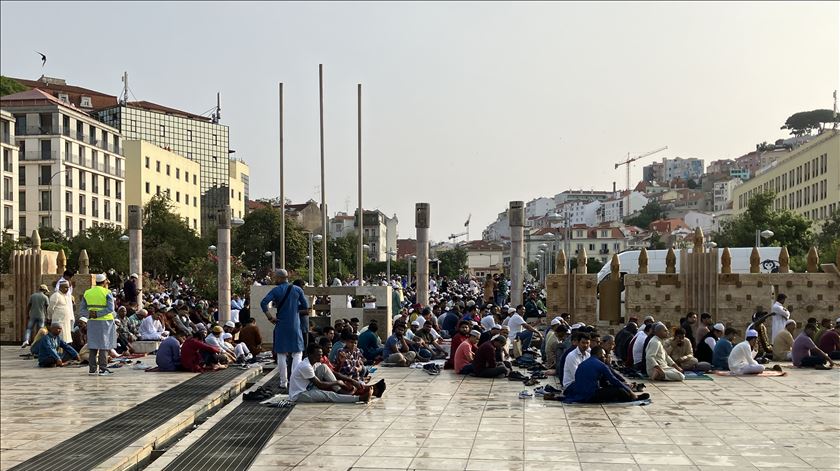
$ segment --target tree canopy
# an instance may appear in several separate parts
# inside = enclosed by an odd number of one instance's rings
[[[449,278],[456,278],[466,270],[468,257],[467,252],[463,247],[455,247],[449,250],[439,252],[437,256],[440,261],[440,274]]]
[[[10,78],[4,76],[0,76],[0,96],[4,96],[20,92],[27,90],[27,87],[20,83]]]
[[[770,230],[774,232],[774,236],[762,243],[773,246],[786,246],[791,257],[807,254],[814,241],[810,220],[801,215],[785,210],[777,211],[773,209],[775,194],[771,192],[766,192],[754,196],[749,202],[748,209],[743,213],[722,223],[721,228],[713,237],[719,247],[754,247],[756,230]]]
[[[817,109],[819,110],[805,111],[796,113],[788,117],[784,124],[780,129],[785,129],[790,130],[790,134],[795,136],[810,135],[813,130],[823,129],[825,123],[830,123],[839,122],[834,117],[832,110],[824,109]]]
[[[103,273],[113,269],[119,273],[129,273],[129,262],[128,243],[118,240],[123,235],[123,231],[118,229],[113,225],[100,225],[91,227],[69,240],[70,252],[68,256],[68,267],[78,267],[78,259],[82,249],[86,250],[89,258],[89,268],[91,273]]]
[[[153,197],[143,208],[143,266],[144,270],[156,275],[163,274],[173,275],[186,273],[187,264],[193,258],[203,256],[207,251],[207,245],[173,210],[172,202],[164,193]]]
[[[663,219],[664,213],[660,204],[658,201],[653,200],[648,202],[636,216],[627,218],[624,222],[627,224],[636,226],[644,229],[648,229],[651,223],[659,219]]]

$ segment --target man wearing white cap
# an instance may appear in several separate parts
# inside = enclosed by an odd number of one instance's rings
[[[70,291],[71,287],[69,282],[63,278],[59,280],[58,290],[51,294],[48,311],[48,317],[55,324],[59,324],[62,328],[60,332],[60,338],[67,343],[72,342],[72,331],[75,318],[73,310],[73,300]]]
[[[80,315],[86,315],[89,319],[87,327],[87,334],[88,348],[90,352],[89,363],[89,375],[109,376],[113,373],[107,369],[108,352],[117,347],[117,335],[114,314],[115,307],[113,294],[108,288],[108,280],[105,274],[97,274],[95,278],[96,286],[90,288],[84,293],[80,308]]]
[[[702,338],[700,343],[698,343],[696,356],[699,362],[705,362],[711,364],[713,363],[714,353],[714,349],[719,338],[724,335],[725,327],[722,323],[716,323],[710,328],[708,333]]]
[[[137,281],[139,277],[136,273],[132,273],[129,277],[125,282],[123,286],[123,293],[126,304],[133,303],[137,303],[139,291],[138,293]]]
[[[754,358],[756,354],[754,350],[757,342],[758,332],[752,328],[746,331],[745,340],[734,346],[728,357],[728,365],[731,372],[736,375],[744,375],[759,374],[765,370],[764,366],[756,362]]]
[[[562,320],[558,317],[551,320],[550,329],[546,336],[545,346],[544,365],[547,369],[554,369],[556,362],[556,356],[560,342],[562,342],[568,332],[568,328]]]
[[[292,359],[291,371],[294,371],[301,362],[304,348],[304,341],[301,329],[300,316],[300,311],[309,309],[309,303],[302,289],[288,282],[288,271],[281,269],[276,272],[277,285],[261,301],[260,306],[269,321],[275,325],[273,337],[273,350],[277,355],[279,378],[281,389],[286,389],[288,384],[287,366],[286,362],[287,356],[291,355]],[[271,303],[276,310],[276,318],[270,315],[268,309]]]

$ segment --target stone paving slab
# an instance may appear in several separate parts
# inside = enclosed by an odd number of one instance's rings
[[[523,384],[504,380],[463,378],[447,371],[433,377],[420,370],[403,368],[380,368],[373,379],[384,378],[389,386],[383,398],[366,405],[299,404],[279,428],[252,466],[251,471],[304,470],[541,470],[721,470],[840,469],[840,369],[820,371],[789,368],[785,377],[714,377],[714,381],[690,381],[682,383],[647,383],[654,403],[645,407],[581,405],[567,405],[535,399],[517,399]]]

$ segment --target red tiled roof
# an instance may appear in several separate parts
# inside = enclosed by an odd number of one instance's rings
[[[473,240],[475,241],[470,241],[463,244],[460,246],[469,251],[504,251],[504,246],[501,244],[489,241],[479,240]]]
[[[27,87],[41,89],[57,98],[59,92],[67,94],[69,101],[77,107],[81,107],[81,97],[86,96],[91,98],[91,107],[85,109],[91,109],[102,108],[116,105],[118,101],[117,97],[81,87],[54,83],[49,83],[42,80],[31,80],[14,78],[12,79]]]
[[[4,102],[4,106],[26,105],[37,104],[39,103],[23,103],[26,102],[44,102],[42,104],[55,104],[65,106],[69,106],[48,93],[38,89],[31,89],[29,90],[0,97],[0,101]]]

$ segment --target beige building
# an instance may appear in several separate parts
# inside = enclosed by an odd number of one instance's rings
[[[120,229],[125,225],[124,190],[125,167],[118,130],[100,122],[70,104],[39,89],[32,89],[0,98],[0,106],[14,116],[14,138],[18,148],[18,193],[14,195],[19,205],[18,234],[27,235],[39,227],[50,227],[71,237],[96,225],[113,225]]]
[[[242,219],[247,213],[247,202],[249,198],[249,167],[242,160],[232,159],[229,162],[229,187],[231,192],[230,197],[230,204],[232,213],[232,217]]]
[[[127,205],[144,205],[156,195],[167,194],[172,203],[174,210],[196,234],[201,232],[200,164],[150,143],[139,140],[124,140],[123,147],[127,170],[125,201]]]
[[[15,240],[18,235],[18,223],[19,213],[18,208],[19,202],[15,200],[18,193],[18,148],[15,141],[14,129],[15,125],[15,119],[13,115],[5,111],[0,111],[0,151],[0,160],[0,195],[2,195],[2,233],[7,233]]]
[[[744,212],[748,207],[749,201],[754,195],[769,191],[776,194],[774,205],[775,210],[787,209],[818,222],[827,218],[835,211],[840,210],[840,130],[826,130],[819,136],[793,150],[785,157],[781,157],[769,167],[760,172],[753,178],[734,189],[732,193],[733,213],[737,215]]]

